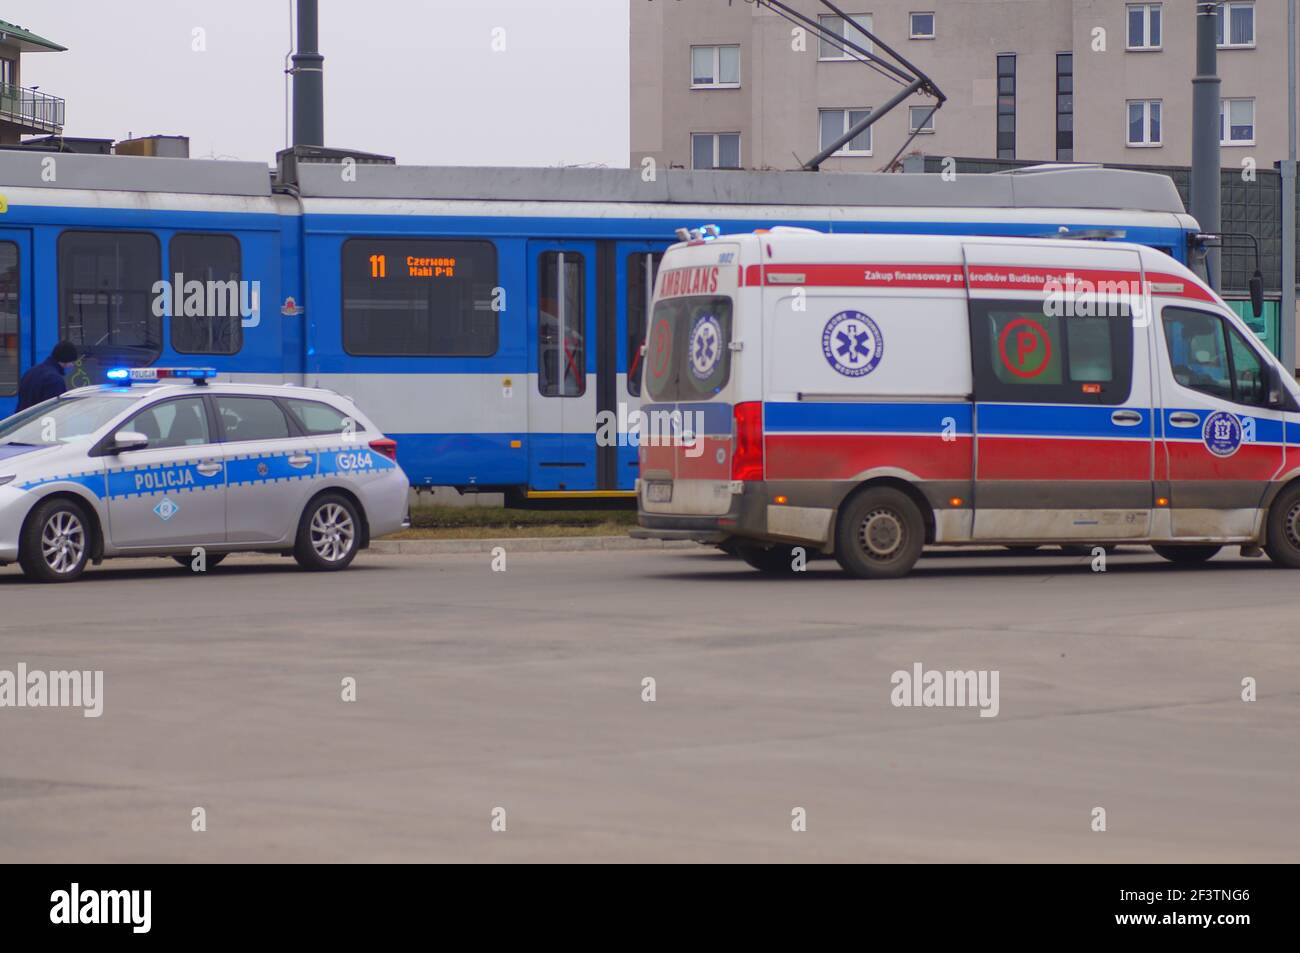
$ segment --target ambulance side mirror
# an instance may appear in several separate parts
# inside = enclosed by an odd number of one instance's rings
[[[115,433],[112,442],[108,448],[110,452],[115,454],[147,448],[150,440],[144,433],[123,430]]]

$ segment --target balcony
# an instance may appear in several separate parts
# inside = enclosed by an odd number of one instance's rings
[[[64,124],[65,100],[33,89],[0,83],[0,121],[17,125],[24,131],[51,133],[60,133]]]

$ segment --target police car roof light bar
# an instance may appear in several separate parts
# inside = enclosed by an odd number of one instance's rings
[[[141,367],[139,368],[113,368],[106,372],[107,379],[114,382],[136,383],[151,383],[169,379],[182,380],[191,380],[197,385],[205,385],[208,380],[216,377],[217,372],[215,368],[207,367]]]

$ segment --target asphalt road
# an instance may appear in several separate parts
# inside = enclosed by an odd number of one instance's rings
[[[709,550],[515,555],[496,573],[488,556],[365,557],[344,575],[300,574],[287,559],[243,557],[199,578],[159,561],[107,563],[74,585],[30,586],[11,567],[0,571],[0,669],[103,669],[104,712],[93,720],[72,709],[0,708],[0,861],[806,861],[1300,861],[1300,634],[1296,622],[1300,574],[1231,555],[1189,571],[1135,548],[1094,574],[1087,558],[934,555],[899,582],[851,581],[826,561],[793,578],[772,580]],[[999,714],[982,719],[975,708],[894,707],[892,672],[925,668],[999,672]],[[1258,700],[1243,702],[1241,680],[1257,678]],[[356,678],[356,702],[341,700],[343,678]],[[194,807],[206,810],[206,832],[191,830]],[[806,832],[791,831],[794,808],[806,810]],[[643,678],[655,678],[656,701],[642,701]],[[1095,807],[1106,810],[1106,831],[1092,831]],[[505,831],[492,831],[493,809],[505,808]]]

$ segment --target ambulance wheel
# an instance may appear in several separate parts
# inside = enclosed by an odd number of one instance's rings
[[[779,575],[794,573],[794,546],[778,545],[767,548],[751,543],[738,543],[734,553],[750,566],[764,573]]]
[[[1187,565],[1200,564],[1206,562],[1212,558],[1223,548],[1218,545],[1153,545],[1152,549],[1160,556],[1167,560],[1176,564]]]
[[[357,553],[360,541],[360,520],[352,503],[345,497],[336,493],[325,493],[313,499],[306,508],[300,521],[294,552],[295,559],[302,568],[312,571],[332,571],[344,569],[351,563]]]
[[[68,499],[55,498],[38,505],[29,516],[22,530],[19,548],[19,561],[24,572],[31,579],[42,582],[67,582],[77,579],[84,571],[93,547],[93,528],[82,506]]]
[[[211,569],[216,567],[225,559],[227,554],[222,553],[205,555],[205,565],[206,569]],[[182,555],[175,555],[172,557],[178,565],[187,570],[194,572],[193,565],[195,557]]]
[[[1300,484],[1283,492],[1274,502],[1269,512],[1265,550],[1274,562],[1288,568],[1300,568]]]
[[[925,539],[924,521],[920,510],[910,497],[898,490],[888,487],[875,487],[862,492],[848,501],[842,509],[837,525],[835,555],[842,568],[849,574],[862,578],[897,578],[909,572],[921,554]]]

